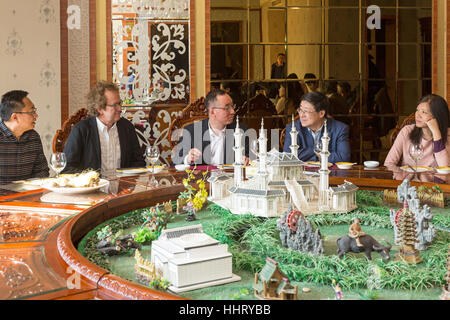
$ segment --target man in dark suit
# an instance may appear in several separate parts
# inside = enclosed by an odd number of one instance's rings
[[[322,138],[325,119],[327,122],[327,130],[330,140],[328,148],[330,153],[329,162],[333,163],[340,162],[346,162],[350,161],[349,127],[345,124],[332,118],[327,118],[329,103],[328,97],[319,92],[310,92],[302,96],[300,106],[297,111],[300,119],[294,122],[296,129],[298,133],[297,138],[299,147],[298,152],[298,158],[303,161],[321,161],[314,152],[314,145],[316,140]],[[292,123],[286,127],[286,136],[284,146],[284,152],[290,152]]]
[[[121,117],[121,107],[122,103],[117,86],[112,83],[102,81],[97,83],[91,90],[88,95],[88,113],[90,117],[81,121],[73,127],[64,149],[67,157],[67,164],[64,172],[78,172],[88,169],[101,170],[102,173],[113,171],[119,168],[138,167],[144,167],[145,163],[135,130],[134,125],[129,121]]]
[[[185,127],[183,130],[182,138],[174,150],[174,154],[172,158],[175,164],[183,163],[188,164],[212,165],[225,164],[232,164],[234,161],[234,135],[237,123],[234,118],[235,114],[234,104],[230,96],[224,90],[216,89],[208,93],[204,100],[208,111],[208,118],[202,121],[198,121]],[[241,160],[244,165],[248,165],[249,161],[249,152],[248,141],[246,138],[243,146],[244,156]],[[245,133],[247,127],[239,122],[239,127]]]

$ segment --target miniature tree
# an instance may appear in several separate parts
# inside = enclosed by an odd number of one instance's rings
[[[416,227],[416,223],[415,219],[414,214],[409,208],[406,199],[404,202],[404,209],[399,218],[398,225],[399,236],[401,240],[401,248],[398,255],[409,263],[416,264],[421,262],[421,258],[419,252],[415,247],[416,242],[418,242],[418,237]]]

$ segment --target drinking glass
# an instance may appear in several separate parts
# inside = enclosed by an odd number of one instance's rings
[[[259,154],[259,141],[257,139],[253,139],[250,144],[250,151],[255,155],[255,159],[257,159]]]
[[[422,159],[423,155],[423,146],[422,148],[421,144],[412,144],[409,150],[409,153],[411,157],[415,162],[415,170],[417,170],[418,162],[418,161]]]
[[[146,147],[145,156],[148,162],[150,162],[152,166],[152,173],[154,173],[154,164],[158,161],[160,154],[159,148],[155,146],[150,146],[150,145]]]
[[[317,138],[314,143],[314,152],[316,155],[319,161],[320,161],[320,153],[322,150],[322,142],[320,138]]]
[[[58,179],[60,173],[65,167],[67,163],[67,161],[65,153],[61,152],[55,152],[57,153],[53,153],[51,156],[50,164],[52,168],[56,173]]]

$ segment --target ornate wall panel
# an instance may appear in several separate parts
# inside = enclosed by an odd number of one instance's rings
[[[86,95],[90,88],[90,58],[88,53],[90,52],[89,39],[89,0],[68,0],[68,6],[75,5],[80,6],[80,29],[76,29],[68,30],[68,40],[69,48],[68,52],[69,58],[68,60],[69,64],[69,115],[86,106]]]
[[[36,128],[42,139],[45,154],[48,158],[51,151],[51,144],[54,133],[60,128],[61,84],[60,69],[60,6],[57,0],[19,0],[15,1],[2,2],[2,10],[0,10],[0,19],[2,23],[2,31],[0,35],[0,56],[2,76],[0,80],[0,96],[11,90],[20,89],[28,91],[30,98],[38,109],[38,118]]]

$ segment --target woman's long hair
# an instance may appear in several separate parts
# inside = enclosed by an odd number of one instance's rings
[[[437,120],[439,128],[442,138],[444,145],[447,141],[448,131],[450,120],[450,114],[447,102],[441,96],[433,94],[425,96],[418,101],[417,106],[423,103],[428,103],[430,107],[431,115]],[[419,144],[422,138],[423,133],[421,128],[415,127],[411,132],[409,137],[413,144]]]

